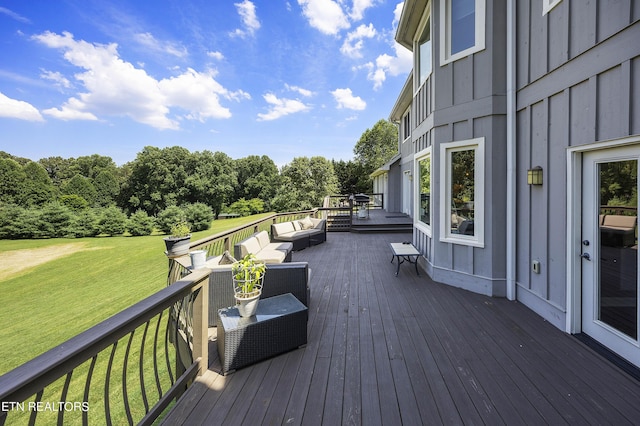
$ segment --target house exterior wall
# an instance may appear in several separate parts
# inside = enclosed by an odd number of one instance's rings
[[[494,2],[501,6],[496,9],[491,1],[487,2],[485,23],[486,35],[486,49],[443,66],[439,65],[440,1],[431,2],[431,21],[434,65],[431,76],[414,94],[412,105],[412,153],[417,154],[431,147],[432,175],[432,225],[430,234],[421,226],[415,226],[415,244],[424,255],[428,272],[435,280],[485,294],[497,296],[505,296],[505,216],[506,146],[505,55],[505,26],[502,7],[505,1]],[[484,138],[484,219],[485,235],[483,248],[441,241],[442,230],[438,225],[443,214],[438,206],[443,188],[439,171],[444,165],[440,153],[440,146],[449,142],[463,141],[476,138]]]
[[[562,1],[546,15],[542,15],[540,2],[536,0],[517,1],[517,111],[516,115],[517,143],[517,217],[516,226],[517,256],[516,275],[518,299],[558,326],[564,327],[567,302],[567,248],[566,240],[567,218],[567,148],[639,134],[640,126],[640,6],[631,1],[614,1],[600,0],[589,2]],[[537,187],[526,185],[526,169],[540,165],[544,171],[544,185]],[[530,267],[532,260],[540,261],[541,273],[535,274]]]
[[[573,333],[582,331],[583,324],[596,321],[583,314],[582,300],[599,285],[598,268],[585,268],[581,235],[592,223],[583,218],[586,205],[600,208],[592,194],[585,205],[584,195],[597,191],[592,180],[583,178],[583,158],[606,158],[612,147],[625,147],[625,154],[640,152],[640,3],[633,0],[594,0],[586,2],[567,0],[476,0],[476,6],[483,5],[485,46],[465,56],[447,60],[441,49],[442,8],[448,0],[405,0],[405,7],[395,39],[414,52],[414,64],[419,64],[418,33],[425,18],[418,12],[430,9],[433,68],[429,78],[419,87],[405,85],[391,116],[398,121],[409,103],[411,118],[410,142],[402,151],[401,165],[419,176],[419,160],[431,157],[431,226],[424,225],[414,214],[414,244],[423,255],[419,260],[433,280],[488,295],[514,297],[557,327]],[[450,191],[447,170],[447,151],[473,140],[482,145],[484,240],[474,245],[450,236],[445,191]],[[629,339],[601,337],[597,340],[629,359],[637,359],[637,345],[631,351],[623,344]],[[527,185],[527,171],[539,165],[543,172],[543,185]],[[418,210],[422,190],[414,183],[414,213]],[[514,205],[508,200],[512,171],[515,176]],[[512,62],[508,60],[507,39],[515,40]],[[515,6],[514,21],[508,22],[508,5]],[[511,92],[507,87],[507,77],[515,76]],[[515,94],[515,105],[507,104],[507,95]],[[515,155],[507,159],[507,151],[515,151]],[[402,192],[398,185],[389,190]],[[533,271],[534,260],[540,267]]]

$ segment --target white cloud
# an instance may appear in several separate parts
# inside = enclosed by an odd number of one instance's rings
[[[157,40],[152,34],[148,33],[138,33],[133,36],[136,41],[143,46],[148,49],[152,51],[169,54],[180,58],[188,56],[188,50],[184,47],[171,42],[164,42]]]
[[[78,119],[95,120],[101,115],[114,116],[126,116],[138,122],[160,129],[179,129],[178,118],[202,121],[209,118],[226,118],[231,115],[229,110],[220,104],[220,99],[237,100],[249,98],[249,95],[241,91],[231,92],[223,87],[216,81],[214,72],[199,73],[191,68],[177,76],[161,80],[157,80],[132,64],[121,59],[118,54],[116,44],[103,45],[99,44],[92,44],[82,40],[76,41],[70,33],[57,34],[48,32],[32,37],[46,46],[64,51],[64,58],[72,64],[87,71],[73,75],[82,85],[85,91],[70,98],[59,108],[47,109],[45,113],[60,119],[74,120]],[[179,108],[188,112],[182,117],[170,117],[171,108]]]
[[[304,16],[308,19],[310,25],[325,34],[332,35],[336,35],[340,30],[349,28],[350,24],[340,4],[332,0],[298,0],[298,3],[302,8]]]
[[[16,100],[8,97],[0,92],[0,117],[14,118],[29,121],[44,121],[43,118],[38,110],[30,104],[24,101]]]
[[[216,52],[207,52],[207,56],[217,60],[222,60],[224,59],[224,55],[220,52],[218,51],[214,51]]]
[[[9,9],[4,7],[0,7],[0,13],[4,14],[19,22],[26,23],[30,24],[31,22],[29,19],[18,14]]]
[[[248,0],[244,0],[243,2],[234,4],[242,20],[245,29],[237,29],[229,35],[236,36],[244,38],[248,35],[253,36],[257,30],[262,26],[256,14],[256,9],[255,4]]]
[[[56,86],[63,88],[71,88],[71,82],[59,72],[55,72],[44,70],[42,70],[41,78],[54,82]]]
[[[168,105],[176,106],[188,111],[186,118],[198,120],[202,122],[209,118],[227,118],[231,117],[231,112],[220,105],[220,97],[231,100],[238,100],[251,97],[246,93],[241,91],[237,92],[230,92],[220,85],[214,78],[213,72],[205,73],[201,73],[189,68],[186,72],[176,77],[162,80],[158,83],[161,92],[166,96]]]
[[[288,84],[285,84],[285,88],[290,91],[296,92],[300,94],[305,97],[310,97],[314,95],[315,93],[311,91],[297,86],[293,86]]]
[[[359,97],[353,95],[351,89],[347,88],[343,88],[341,89],[337,89],[331,92],[338,105],[339,109],[345,108],[355,110],[364,110],[366,107],[366,102]]]
[[[292,99],[281,99],[272,93],[268,93],[263,96],[266,102],[270,105],[269,110],[266,114],[260,113],[258,115],[258,121],[268,121],[277,119],[284,116],[309,110],[311,107],[298,100]]]
[[[51,108],[42,111],[44,113],[58,119],[66,121],[75,120],[97,121],[99,119],[92,113],[87,111],[83,111],[83,105],[82,101],[76,98],[72,97],[60,108]]]
[[[373,6],[374,0],[353,0],[353,6],[351,10],[350,16],[352,20],[357,21],[363,18],[365,11],[369,8]]]
[[[348,33],[340,50],[345,55],[351,58],[360,58],[363,56],[361,51],[363,46],[363,39],[368,38],[374,38],[377,32],[371,22],[368,26],[363,24],[353,31]]]
[[[394,42],[395,57],[384,53],[376,58],[375,68],[372,68],[367,77],[369,80],[374,82],[374,91],[380,88],[388,75],[393,76],[397,76],[403,74],[407,74],[411,69],[413,65],[413,57],[411,51]]]
[[[399,23],[403,9],[404,5],[404,2],[399,2],[396,6],[394,10],[394,19],[392,23],[394,30],[396,29]]]

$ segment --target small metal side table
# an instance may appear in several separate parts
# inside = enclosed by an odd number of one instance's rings
[[[395,258],[397,258],[397,267],[395,275],[398,276],[400,265],[406,261],[410,263],[415,265],[416,274],[419,275],[417,264],[418,257],[422,254],[410,243],[390,243],[391,248],[393,256],[392,257],[391,262],[392,264]]]
[[[287,294],[261,299],[258,305],[256,315],[248,318],[241,318],[236,307],[223,308],[218,311],[218,325],[217,344],[223,375],[231,373],[240,368],[288,351],[307,345],[307,329],[308,311],[307,307],[291,294]]]

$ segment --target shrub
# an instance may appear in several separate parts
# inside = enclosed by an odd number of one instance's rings
[[[74,216],[69,226],[69,235],[79,238],[82,237],[93,237],[99,234],[98,222],[98,218],[93,209],[85,209]]]
[[[27,239],[36,237],[38,235],[39,219],[40,214],[39,210],[33,209],[28,209],[15,205],[5,205],[0,208],[0,238],[5,239]]]
[[[98,223],[99,233],[111,236],[123,234],[126,228],[127,221],[127,217],[119,208],[112,206],[103,210]]]
[[[86,209],[90,204],[82,197],[76,194],[72,194],[70,195],[64,195],[60,196],[59,201],[61,204],[72,210],[77,212]]]
[[[159,213],[156,222],[156,224],[160,231],[168,235],[171,231],[171,228],[174,224],[179,222],[186,221],[186,216],[183,210],[176,206],[169,206]]]
[[[150,235],[153,231],[155,224],[154,219],[147,214],[144,210],[138,210],[131,215],[127,223],[127,229],[129,233],[133,236],[143,236]]]
[[[71,211],[65,206],[57,202],[52,202],[44,206],[41,212],[40,217],[39,235],[37,236],[44,237],[57,238],[67,236],[69,231],[69,227],[71,223],[73,215]]]
[[[203,203],[196,203],[192,204],[189,204],[184,207],[184,211],[187,222],[190,224],[193,231],[201,231],[209,229],[209,228],[214,217],[213,211],[210,206]]]

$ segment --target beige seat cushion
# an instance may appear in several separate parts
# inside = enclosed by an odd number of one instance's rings
[[[256,254],[256,258],[266,263],[281,263],[285,261],[286,253],[280,250],[274,250],[266,248],[260,251]]]

